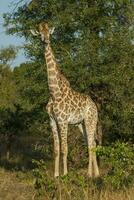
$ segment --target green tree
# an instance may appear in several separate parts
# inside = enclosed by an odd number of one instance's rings
[[[17,92],[16,85],[14,80],[13,73],[11,69],[9,64],[10,64],[12,60],[16,57],[16,52],[14,47],[8,47],[10,48],[1,49],[0,54],[0,95],[0,108],[13,108],[15,103],[16,103],[17,96]]]
[[[30,34],[29,29],[37,27],[39,22],[43,21],[47,21],[50,26],[55,26],[56,28],[52,43],[56,57],[61,65],[61,69],[70,81],[72,86],[78,90],[90,94],[95,101],[99,104],[100,108],[101,117],[103,125],[103,131],[105,134],[106,142],[116,141],[116,139],[127,140],[134,140],[133,133],[132,135],[133,128],[132,121],[134,117],[132,111],[133,87],[134,83],[133,79],[134,73],[133,69],[134,63],[133,57],[134,55],[133,41],[132,43],[134,31],[132,23],[134,19],[134,5],[133,1],[127,0],[117,0],[111,1],[101,0],[71,0],[67,1],[59,0],[42,0],[38,1],[31,1],[30,4],[25,4],[21,6],[13,13],[8,13],[4,16],[5,20],[5,25],[9,34],[17,34],[20,36],[24,36],[29,43],[25,46],[25,51],[28,57],[32,59],[34,63],[34,66],[44,66],[43,49],[44,47],[39,38],[35,38]],[[37,74],[43,73],[40,71],[40,67],[35,68],[31,68],[31,74],[35,69]],[[40,88],[38,88],[39,92],[35,99],[40,99]],[[47,82],[45,80],[44,85],[46,91],[47,86]],[[42,84],[43,80],[41,80],[39,84]]]
[[[11,62],[13,61],[16,56],[16,50],[14,47],[10,46],[10,47],[3,49],[0,50],[0,137],[2,137],[4,136],[7,146],[6,157],[9,158],[11,144],[13,141],[13,135],[15,134],[15,130],[13,130],[15,127],[14,121],[14,117],[13,117],[18,99],[17,87],[15,82],[13,73],[10,67]]]
[[[27,63],[23,63],[18,67],[14,68],[14,73],[15,81],[18,86],[18,92],[20,96],[19,100],[19,104],[23,112],[22,115],[23,116],[24,134],[28,134],[34,137],[34,138],[37,137],[37,143],[40,139],[40,138],[44,137],[45,150],[48,156],[48,150],[50,156],[51,148],[52,150],[50,143],[50,131],[48,119],[48,115],[45,108],[46,107],[49,96],[47,84],[46,85],[47,80],[46,75],[45,75],[43,66],[37,63],[33,62],[29,62]]]

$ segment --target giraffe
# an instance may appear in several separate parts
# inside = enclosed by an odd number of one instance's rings
[[[88,177],[99,177],[99,170],[96,157],[96,153],[93,149],[96,145],[95,137],[97,128],[98,114],[97,108],[95,104],[92,99],[88,95],[80,93],[71,88],[69,81],[65,77],[60,71],[58,66],[53,52],[51,47],[50,36],[52,34],[53,30],[49,28],[47,23],[43,22],[39,24],[39,30],[35,32],[32,29],[31,31],[33,35],[40,35],[42,40],[45,45],[45,49],[44,54],[46,62],[47,67],[48,83],[50,94],[50,98],[46,108],[50,118],[50,123],[53,135],[54,141],[55,166],[54,172],[54,176],[57,177],[59,176],[60,151],[62,153],[63,167],[63,175],[66,175],[68,173],[67,162],[68,149],[67,140],[68,125],[73,124],[79,127],[79,128],[82,133],[86,131],[87,140],[88,148],[88,152],[89,156],[88,157],[89,161],[88,168]]]

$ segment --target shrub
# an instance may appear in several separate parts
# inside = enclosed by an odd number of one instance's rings
[[[97,153],[102,159],[103,164],[105,164],[106,165],[108,170],[106,175],[102,178],[105,185],[107,185],[107,184],[114,187],[114,188],[118,189],[122,187],[129,186],[132,182],[134,178],[134,150],[133,146],[128,143],[124,143],[116,142],[116,143],[106,147],[98,147],[97,149]]]
[[[46,163],[42,160],[36,161],[35,159],[33,162],[36,166],[33,172],[34,178],[35,176],[35,181],[34,185],[37,192],[37,196],[45,196],[46,200],[56,198],[60,199],[62,196],[62,199],[78,199],[76,200],[87,199],[88,195],[93,199],[102,194],[104,190],[109,191],[113,191],[113,189],[124,189],[132,184],[134,179],[134,151],[133,146],[128,143],[123,143],[117,142],[110,146],[100,147],[100,146],[95,149],[98,155],[101,159],[101,169],[104,170],[104,174],[100,179],[89,180],[87,175],[84,173],[80,174],[78,170],[78,172],[71,170],[67,176],[62,176],[56,179],[51,175],[51,171],[46,169]]]

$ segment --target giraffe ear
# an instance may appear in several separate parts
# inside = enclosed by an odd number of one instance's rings
[[[50,29],[49,28],[49,33],[52,35],[55,29],[55,27],[54,27]]]
[[[31,28],[30,33],[31,31],[32,35],[37,36],[39,35],[39,32],[36,30],[32,30]]]

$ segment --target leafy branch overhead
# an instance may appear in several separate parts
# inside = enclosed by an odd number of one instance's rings
[[[4,14],[4,25],[7,29],[7,33],[25,37],[26,41],[24,48],[26,56],[31,60],[29,63],[23,63],[18,67],[13,70],[9,70],[9,66],[16,55],[17,50],[12,47],[0,50],[0,88],[2,96],[0,98],[0,107],[7,105],[14,105],[18,104],[27,112],[33,112],[32,118],[38,127],[36,130],[44,130],[44,120],[47,121],[48,117],[45,111],[45,106],[48,100],[49,96],[45,63],[43,51],[44,47],[39,38],[33,37],[29,30],[38,28],[38,22],[47,21],[50,26],[55,26],[55,32],[52,38],[52,44],[56,58],[61,70],[70,82],[72,87],[77,90],[91,95],[98,105],[105,137],[105,142],[108,143],[117,139],[134,141],[133,132],[133,123],[134,116],[132,110],[133,108],[134,72],[133,68],[134,64],[134,47],[133,43],[134,37],[134,29],[133,25],[134,15],[134,5],[133,1],[125,0],[94,1],[90,0],[70,0],[66,1],[58,0],[42,0],[36,1],[34,0],[29,3],[23,1],[18,4],[13,12]],[[28,126],[33,130],[31,125]]]

